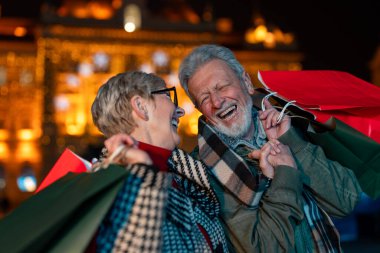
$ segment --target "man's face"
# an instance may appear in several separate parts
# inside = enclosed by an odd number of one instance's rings
[[[188,85],[190,95],[194,98],[197,107],[207,119],[208,123],[212,125],[221,132],[232,137],[244,137],[247,133],[251,125],[251,118],[252,102],[249,94],[253,94],[253,89],[249,77],[244,77],[242,82],[224,61],[216,59],[209,62],[200,67],[189,80]]]

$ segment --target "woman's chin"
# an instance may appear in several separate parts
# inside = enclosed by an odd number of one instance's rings
[[[174,145],[173,149],[174,149],[179,145],[181,140],[180,141],[180,137],[177,133],[174,137],[173,135],[173,147]]]

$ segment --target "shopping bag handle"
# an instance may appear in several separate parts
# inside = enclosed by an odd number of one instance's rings
[[[94,166],[92,170],[94,172],[98,171],[98,170],[107,168],[111,163],[114,163],[121,154],[125,154],[128,149],[126,145],[122,144],[120,145],[119,145],[111,155],[107,157],[103,160]]]

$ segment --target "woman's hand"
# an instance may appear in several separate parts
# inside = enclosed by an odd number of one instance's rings
[[[142,150],[137,148],[136,141],[132,137],[126,134],[117,134],[107,139],[104,143],[108,151],[108,158],[122,145],[126,147],[121,151],[120,155],[118,155],[111,161],[125,165],[130,164],[143,163],[148,165],[152,165],[153,163],[150,157],[146,152]]]

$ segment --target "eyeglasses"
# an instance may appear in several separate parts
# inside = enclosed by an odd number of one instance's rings
[[[154,91],[151,91],[151,94],[165,94],[169,96],[174,104],[178,107],[178,100],[177,96],[176,89],[175,87],[170,87],[172,88],[167,88]]]

